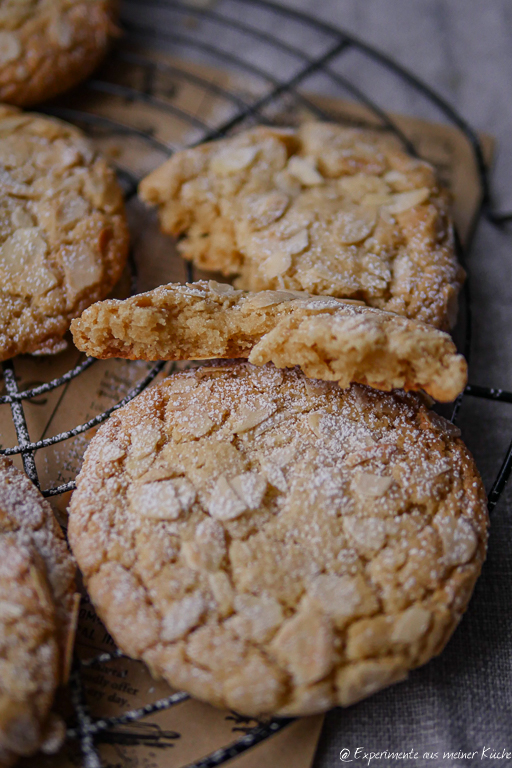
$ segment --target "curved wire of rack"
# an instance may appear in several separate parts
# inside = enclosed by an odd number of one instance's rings
[[[175,64],[156,61],[133,51],[118,50],[111,55],[113,60],[139,66],[148,73],[148,82],[143,90],[96,78],[85,85],[93,91],[147,104],[169,114],[201,133],[193,144],[223,136],[246,122],[273,122],[264,110],[286,96],[322,120],[330,114],[297,89],[310,77],[320,71],[335,86],[371,111],[383,129],[393,133],[409,153],[418,155],[416,148],[398,127],[392,117],[356,84],[331,68],[346,51],[354,49],[391,73],[398,83],[407,84],[439,110],[448,121],[459,129],[470,145],[479,175],[482,212],[496,225],[512,221],[512,214],[494,211],[486,162],[478,135],[448,102],[412,73],[381,52],[345,31],[292,8],[285,8],[269,0],[225,0],[226,12],[173,0],[146,0],[145,7],[174,14],[178,22],[186,18],[210,23],[220,31],[233,30],[255,43],[261,43],[293,59],[298,65],[289,77],[281,78],[263,69],[243,56],[223,48],[217,38],[205,40],[189,31],[167,31],[154,24],[135,24],[129,19],[122,19],[126,33],[168,49],[173,46],[208,55],[214,62],[258,78],[265,86],[257,96],[241,95]],[[40,487],[33,452],[77,436],[100,424],[144,389],[163,369],[165,363],[158,363],[116,404],[81,425],[39,441],[30,441],[23,403],[64,385],[86,371],[96,361],[86,358],[62,376],[24,391],[18,389],[14,361],[3,362],[5,394],[0,397],[0,405],[9,405],[18,440],[18,445],[0,450],[3,455],[21,454],[25,471],[31,480]],[[70,689],[77,725],[68,729],[67,738],[80,740],[84,768],[101,768],[101,761],[95,742],[99,734],[124,723],[134,722],[152,713],[176,706],[189,698],[188,694],[180,692],[117,717],[92,720],[86,702],[80,669],[103,664],[123,654],[117,651],[76,663],[70,678]],[[152,93],[152,76],[159,71],[174,75],[226,100],[235,111],[218,124],[211,125]],[[116,135],[137,137],[168,156],[179,147],[161,141],[144,131],[105,116],[70,107],[52,106],[43,111],[87,127],[105,129]],[[286,727],[294,718],[283,718],[260,723],[231,744],[205,757],[187,768],[212,768],[240,755]],[[322,50],[313,57],[274,32],[290,21],[320,34],[324,40]],[[487,399],[502,403],[512,403],[512,392],[469,384],[455,406],[451,420],[457,416],[463,397]],[[494,509],[508,481],[512,468],[512,440],[488,494],[489,511]],[[240,19],[236,12],[242,7],[262,11],[274,18],[273,32],[268,32]],[[471,345],[471,305],[469,279],[465,288],[465,354],[469,356]],[[120,167],[118,171],[128,199],[135,194],[138,180],[132,172]],[[74,489],[74,480],[42,491],[47,498]],[[139,5],[136,0],[126,0],[125,9]],[[186,271],[190,281],[195,277],[189,264]],[[465,256],[459,242],[458,247],[461,261]]]

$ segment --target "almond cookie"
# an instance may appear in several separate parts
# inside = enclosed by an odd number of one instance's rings
[[[350,129],[327,123],[306,123],[295,131],[258,127],[235,137],[179,152],[142,181],[139,190],[142,200],[158,206],[163,232],[186,235],[178,244],[183,256],[202,268],[221,271],[226,275],[237,275],[236,287],[249,290],[286,289],[364,300],[369,305],[421,320],[445,330],[455,322],[457,296],[464,274],[456,259],[446,193],[439,188],[431,166],[409,157],[376,132]]]
[[[313,296],[304,292],[268,291],[253,293],[238,291],[228,284],[203,281],[186,285],[170,284],[122,301],[109,300],[92,305],[71,326],[75,345],[92,357],[106,358],[113,357],[150,360],[178,360],[244,357],[259,365],[272,362],[280,368],[299,366],[309,377],[337,382],[344,388],[354,381],[387,391],[396,388],[424,390],[440,401],[453,401],[466,385],[467,367],[464,358],[458,354],[450,336],[427,325],[355,302],[324,296]]]
[[[32,754],[41,747],[51,749],[54,738],[48,740],[55,722],[49,714],[56,687],[66,679],[74,636],[74,613],[75,567],[61,531],[48,504],[26,476],[20,472],[6,459],[0,457],[0,766],[10,766],[18,757]]]
[[[308,380],[301,372],[230,362],[176,374],[142,394],[110,418],[92,439],[70,504],[69,538],[92,600],[119,647],[130,656],[146,661],[152,672],[200,699],[250,715],[298,715],[323,711],[335,705],[346,706],[400,679],[443,649],[466,607],[485,556],[488,520],[484,490],[473,461],[454,426],[426,408],[419,396],[402,392],[386,394],[356,384],[344,392],[331,383]]]
[[[107,296],[121,274],[127,259],[128,234],[122,193],[113,171],[79,129],[60,121],[20,111],[13,107],[0,106],[0,361],[21,353],[43,354],[60,351],[66,346],[62,339],[69,327],[70,321],[92,303]]]
[[[116,33],[114,8],[117,4],[111,0],[3,0],[0,9],[0,100],[20,106],[26,106],[52,98],[74,86],[92,73],[105,54],[111,36]]]

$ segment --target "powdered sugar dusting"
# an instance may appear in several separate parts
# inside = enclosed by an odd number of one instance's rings
[[[15,468],[9,460],[0,457],[0,698],[2,702],[0,721],[0,751],[8,760],[15,754],[26,754],[38,749],[42,723],[49,713],[55,690],[62,678],[65,652],[70,627],[74,584],[74,565],[50,507],[27,477]]]
[[[418,397],[404,393],[384,394],[357,384],[342,392],[336,385],[307,379],[297,370],[284,371],[242,363],[224,362],[174,375],[115,414],[91,442],[71,505],[70,538],[94,598],[121,648],[128,642],[115,613],[119,596],[102,587],[104,569],[118,563],[131,574],[137,591],[123,590],[124,625],[136,626],[143,605],[157,616],[146,643],[137,643],[137,653],[169,680],[224,706],[242,706],[245,712],[307,712],[320,681],[322,707],[364,696],[363,667],[373,659],[372,679],[383,684],[425,660],[451,631],[463,607],[455,598],[464,580],[473,585],[483,557],[486,537],[485,499],[472,460],[448,428],[430,413]],[[161,436],[150,455],[130,435],[149,424]],[[99,449],[113,442],[129,446],[128,456],[106,465]],[[259,667],[261,680],[239,682],[236,669]],[[187,509],[177,493],[180,482],[191,488]],[[202,695],[195,685],[200,669],[210,682]],[[350,661],[338,651],[350,642]],[[200,419],[209,429],[190,429]],[[395,659],[391,668],[383,657]]]

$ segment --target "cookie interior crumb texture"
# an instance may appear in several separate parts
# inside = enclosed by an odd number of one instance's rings
[[[2,0],[0,7],[0,101],[21,106],[29,106],[49,99],[71,88],[91,74],[104,56],[111,37],[118,33],[114,23],[116,3],[111,0]]]
[[[71,326],[76,346],[89,355],[102,358],[113,357],[152,360],[177,360],[246,357],[256,365],[271,362],[280,367],[299,366],[309,377],[337,382],[344,388],[354,381],[388,391],[394,388],[423,389],[436,399],[452,402],[464,388],[467,378],[467,365],[448,335],[422,323],[346,300],[315,296],[303,292],[267,291],[252,293],[238,291],[227,284],[201,281],[187,285],[170,284],[122,301],[108,300],[89,307]]]
[[[327,123],[304,123],[298,130],[257,127],[234,137],[178,152],[141,182],[139,190],[142,200],[158,207],[162,231],[174,235],[185,235],[178,245],[184,257],[203,268],[236,276],[235,287],[256,291],[286,289],[364,300],[369,305],[418,319],[445,330],[455,323],[458,291],[465,275],[455,256],[453,232],[446,192],[439,188],[432,167],[401,152],[388,138],[374,131],[350,129]]]
[[[13,107],[0,107],[0,361],[21,353],[45,354],[59,351],[66,346],[62,339],[72,319],[91,303],[107,296],[119,278],[126,262],[128,247],[128,234],[122,194],[114,173],[81,131],[63,122],[35,114],[22,112]]]
[[[335,705],[347,706],[399,680],[442,650],[465,610],[485,556],[488,518],[483,484],[456,427],[428,409],[417,395],[400,392],[385,394],[357,384],[344,392],[333,384],[309,380],[299,372],[230,361],[174,375],[145,392],[111,417],[91,440],[70,506],[69,538],[94,605],[120,648],[128,655],[146,661],[154,675],[200,699],[250,715],[295,715],[321,712]]]
[[[73,616],[74,612],[75,567],[60,528],[54,518],[51,508],[31,482],[6,459],[0,457],[0,766],[10,766],[20,756],[30,755],[46,744],[50,749],[59,725],[50,712],[57,684],[65,681],[69,664],[69,653],[74,634]]]

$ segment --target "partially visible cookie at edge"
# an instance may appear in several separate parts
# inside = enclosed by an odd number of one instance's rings
[[[258,127],[229,138],[178,152],[141,182],[138,193],[146,203],[157,206],[163,232],[183,236],[178,245],[182,255],[200,267],[236,276],[235,287],[253,291],[285,289],[363,300],[367,304],[426,322],[444,330],[455,324],[457,296],[465,274],[456,258],[447,194],[439,185],[431,166],[402,152],[384,135],[375,131],[352,129],[329,123],[305,123],[296,130]]]
[[[91,74],[104,56],[111,38],[118,33],[115,24],[116,11],[118,3],[113,0],[2,0],[0,11],[0,101],[20,106],[30,106],[49,99],[73,87]]]
[[[155,675],[205,701],[249,715],[303,715],[349,705],[399,680],[442,650],[464,613],[485,556],[488,519],[484,489],[473,461],[454,426],[426,408],[415,394],[385,394],[357,385],[345,391],[329,383],[311,381],[298,372],[227,361],[172,376],[137,397],[102,426],[89,445],[70,505],[69,539],[93,603],[119,648],[129,655],[145,661]]]
[[[67,679],[75,629],[75,565],[60,528],[49,505],[26,476],[16,469],[9,460],[0,457],[0,765],[10,766],[18,757],[32,754],[46,744],[52,750],[51,740],[55,744],[55,722],[50,713],[56,687]]]
[[[122,192],[113,171],[80,130],[64,122],[33,113],[24,113],[14,107],[0,107],[0,361],[22,353],[44,354],[58,351],[65,347],[62,338],[68,329],[71,320],[92,303],[107,296],[120,277],[126,263],[129,239]]]
[[[89,355],[101,358],[115,357],[150,360],[188,360],[247,357],[254,364],[273,363],[279,367],[299,367],[312,378],[338,382],[344,388],[354,381],[388,391],[395,388],[423,390],[439,401],[453,401],[465,387],[467,380],[467,366],[449,335],[425,324],[348,300],[299,292],[281,291],[241,292],[228,284],[200,281],[184,285],[172,283],[124,300],[108,300],[91,305],[71,326],[75,346]]]

